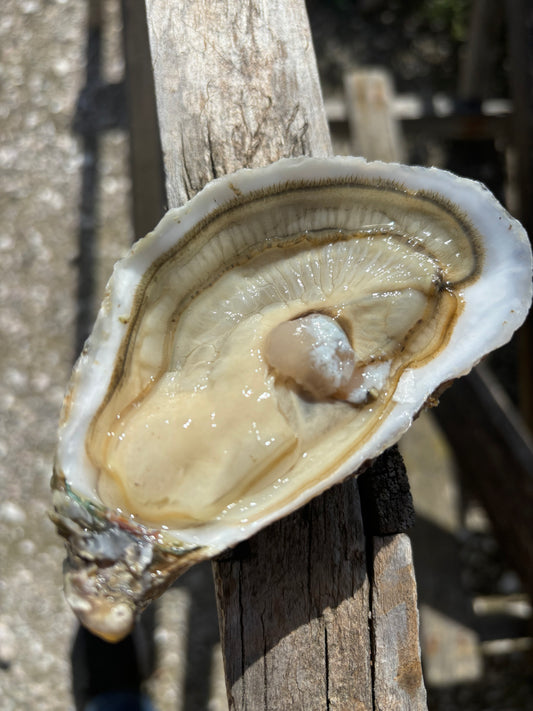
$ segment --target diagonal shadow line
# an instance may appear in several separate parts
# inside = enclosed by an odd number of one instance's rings
[[[77,291],[77,306],[75,336],[75,354],[79,354],[90,331],[94,314],[95,253],[96,249],[95,243],[97,216],[99,141],[97,124],[89,121],[80,122],[79,117],[84,110],[83,101],[89,92],[100,83],[101,66],[102,29],[99,2],[90,2],[89,10],[86,58],[86,83],[80,94],[72,127],[81,134],[83,159],[81,175],[81,191],[79,207],[78,253],[76,261],[78,270]]]
[[[75,336],[75,351],[76,355],[80,353],[90,332],[94,315],[94,287],[95,279],[94,275],[95,257],[95,212],[98,175],[98,137],[94,135],[85,135],[83,141],[83,154],[82,183],[80,207],[80,221],[78,235],[78,254],[77,258],[78,270],[77,295],[77,306]]]
[[[81,171],[81,183],[79,207],[79,222],[77,238],[78,254],[75,263],[77,270],[77,282],[74,348],[75,358],[80,353],[91,329],[95,313],[95,274],[97,255],[96,237],[98,217],[99,169],[99,134],[103,128],[116,124],[117,106],[111,107],[106,123],[101,120],[102,107],[98,99],[115,97],[121,104],[123,98],[120,91],[102,92],[101,63],[102,33],[101,0],[91,0],[88,4],[88,22],[86,52],[86,81],[80,92],[72,125],[72,130],[80,136],[83,159]],[[138,692],[142,683],[153,671],[155,655],[153,635],[155,607],[145,613],[132,634],[117,644],[106,643],[80,626],[74,636],[71,653],[72,691],[75,708],[80,711],[85,707],[88,700],[97,694],[115,690],[129,690]]]

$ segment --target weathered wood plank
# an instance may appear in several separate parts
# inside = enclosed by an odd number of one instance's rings
[[[377,68],[370,70],[358,70],[350,72],[344,77],[344,83],[350,129],[354,154],[363,156],[369,160],[402,161],[404,157],[404,147],[399,125],[392,113],[393,104],[392,99],[393,90],[391,77],[385,70]]]
[[[142,237],[154,227],[162,216],[166,200],[160,140],[155,101],[155,94],[147,31],[145,4],[136,0],[122,0],[123,33],[125,62],[126,66],[125,79],[130,149],[131,198],[134,232],[135,239]]]
[[[401,710],[423,711],[427,708],[426,694],[422,673],[416,584],[410,540],[401,532],[412,526],[413,514],[409,488],[402,459],[398,451],[392,447],[359,480],[366,534],[370,542],[371,596],[371,623],[373,674],[373,708],[380,711]],[[366,72],[361,70],[350,74],[345,78],[348,111],[355,136],[355,145],[365,157],[391,161],[401,161],[404,155],[403,141],[400,127],[393,114],[392,82],[385,70],[373,70]]]
[[[405,534],[373,538],[374,550],[372,596],[372,627],[374,671],[374,694],[376,711],[390,711],[396,709],[414,710],[426,709],[426,693],[422,674],[416,585],[410,540]]]
[[[262,532],[214,566],[230,709],[372,709],[371,651],[368,625],[369,597],[361,514],[356,484],[349,480],[288,518]],[[147,0],[146,4],[169,205],[181,204],[212,178],[240,167],[261,166],[286,155],[328,155],[331,150],[306,13],[303,0],[251,0],[245,3],[174,0]]]
[[[421,416],[413,429],[402,441],[402,452],[407,466],[417,508],[417,524],[409,534],[413,548],[420,612],[420,634],[425,682],[431,686],[453,686],[469,683],[482,677],[483,663],[477,630],[478,618],[474,615],[471,598],[463,585],[464,563],[460,555],[462,542],[463,522],[462,500],[452,451],[445,441],[431,411]]]
[[[488,73],[490,69],[489,52],[493,37],[491,31],[491,24],[498,10],[496,0],[473,0],[468,35],[459,68],[458,85],[458,96],[461,101],[467,104],[480,104],[485,94]]]
[[[519,183],[521,212],[520,216],[529,234],[533,234],[533,5],[525,0],[506,0],[505,5],[507,20],[507,32],[510,69],[509,73],[511,94],[513,102],[514,141],[519,161]]]
[[[510,115],[506,114],[498,115],[486,115],[475,113],[474,114],[439,116],[422,116],[418,118],[403,118],[400,122],[405,138],[426,136],[434,140],[466,140],[475,142],[490,140],[501,140],[508,143],[512,135],[512,123]],[[333,136],[342,141],[346,141],[350,135],[350,128],[347,119],[335,117],[328,122]]]
[[[172,206],[182,204],[212,179],[240,168],[266,165],[281,157],[301,155],[327,155],[332,151],[323,107],[313,48],[304,3],[299,0],[249,0],[239,3],[228,0],[175,0],[171,2],[147,0],[152,58],[156,81],[157,104],[167,179],[168,202]]]
[[[231,709],[265,708],[271,711],[341,709],[372,709],[372,692],[368,622],[369,585],[366,575],[364,537],[355,481],[349,481],[315,500],[308,506],[267,529],[218,562],[215,568],[216,582],[221,601],[229,602],[220,606],[220,624],[224,644]]]

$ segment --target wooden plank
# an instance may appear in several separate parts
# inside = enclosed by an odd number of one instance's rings
[[[358,70],[347,73],[344,78],[344,82],[349,124],[352,137],[352,148],[355,155],[362,155],[369,160],[400,161],[404,160],[404,148],[399,126],[392,113],[393,95],[392,81],[389,73],[382,69],[377,68],[372,70]]]
[[[513,407],[505,393],[486,367],[478,366],[475,371],[463,378],[441,397],[440,406],[435,410],[436,416],[455,452],[466,483],[481,501],[493,524],[501,546],[526,584],[529,593],[533,595],[533,531],[531,525],[531,513],[533,509],[533,441],[531,435]]]
[[[215,567],[215,578],[220,601],[220,626],[224,647],[230,709],[266,708],[270,711],[341,709],[357,709],[361,711],[372,708],[371,648],[368,630],[369,586],[366,571],[365,541],[355,481],[350,480],[241,545],[234,553],[219,561]]]
[[[495,0],[474,0],[470,15],[470,22],[467,40],[459,67],[458,90],[458,99],[468,106],[480,105],[485,93],[487,81],[487,74],[490,69],[489,55],[490,45],[494,38],[491,32],[491,24],[498,10]]]
[[[524,0],[506,0],[508,49],[510,68],[510,86],[514,109],[513,116],[513,141],[518,163],[518,188],[520,209],[518,216],[532,239],[533,233],[533,4]],[[520,358],[520,381],[521,411],[530,429],[533,430],[533,378],[531,364],[533,360],[533,317],[531,313],[519,334]]]
[[[533,5],[525,0],[506,0],[508,48],[510,65],[510,86],[513,103],[514,140],[519,160],[519,183],[521,210],[521,218],[528,233],[533,235]]]
[[[426,709],[426,693],[422,673],[416,584],[410,540],[405,533],[391,536],[373,537],[374,548],[372,598],[372,633],[374,652],[374,687],[375,709],[381,711],[396,709]]]
[[[302,1],[250,0],[244,4],[225,1],[212,2],[207,0],[177,1],[147,0],[152,58],[156,82],[157,103],[166,173],[169,206],[181,205],[212,179],[240,168],[266,165],[281,157],[308,155],[322,156],[330,154],[331,146],[305,8]]]
[[[412,524],[412,503],[404,466],[400,454],[394,447],[381,456],[381,466],[375,471],[375,464],[359,480],[366,534],[369,539],[369,568],[372,572],[371,583],[371,630],[373,650],[373,705],[376,710],[405,709],[420,711],[427,708],[426,695],[422,672],[416,585],[410,540],[402,532]],[[354,71],[344,79],[350,123],[356,133],[355,144],[364,156],[392,162],[402,160],[404,152],[401,130],[393,114],[393,99],[392,82],[385,70]]]
[[[131,199],[134,233],[136,239],[145,235],[155,226],[162,216],[166,201],[161,147],[155,102],[155,93],[148,38],[145,4],[136,0],[122,0],[123,33],[125,62],[126,66],[125,79],[130,151]]]
[[[440,140],[454,140],[483,141],[500,139],[507,143],[512,138],[512,121],[510,116],[506,114],[498,115],[467,114],[463,115],[431,116],[423,116],[416,118],[402,118],[400,122],[403,133],[407,138],[425,136],[435,141]],[[329,122],[331,132],[334,137],[345,140],[351,135],[348,121],[341,118],[333,118]]]
[[[346,708],[362,710],[372,708],[371,648],[368,627],[369,601],[364,539],[357,487],[349,480],[283,521],[263,531],[224,560],[214,564],[230,709],[305,709]],[[212,178],[242,167],[261,166],[286,155],[328,155],[331,150],[306,13],[303,0],[251,0],[246,4],[181,0],[147,0],[146,4],[169,205],[180,205]]]
[[[483,674],[483,664],[476,621],[472,608],[472,600],[464,586],[464,562],[460,557],[464,528],[461,493],[451,448],[447,445],[431,411],[422,415],[412,429],[402,440],[401,448],[408,470],[417,512],[416,526],[409,533],[413,548],[420,612],[420,634],[425,682],[432,687],[454,686],[479,680]]]

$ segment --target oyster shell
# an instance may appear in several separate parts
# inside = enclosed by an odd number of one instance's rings
[[[56,525],[67,540],[68,557],[65,580],[67,598],[83,623],[106,639],[118,639],[128,632],[136,613],[193,563],[220,553],[348,476],[397,440],[441,385],[465,373],[488,352],[507,342],[525,317],[531,298],[531,254],[526,234],[483,186],[438,170],[337,158],[284,160],[263,169],[244,170],[213,182],[184,207],[173,211],[116,266],[93,331],[75,367],[61,417],[53,483]]]

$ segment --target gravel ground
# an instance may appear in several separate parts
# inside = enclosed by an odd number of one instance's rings
[[[0,297],[0,492],[0,711],[62,711],[74,709],[71,691],[71,649],[78,624],[63,600],[61,568],[65,550],[46,514],[50,505],[49,488],[59,411],[75,354],[78,239],[81,225],[96,218],[95,304],[99,301],[113,264],[133,240],[129,217],[127,136],[120,129],[104,133],[98,142],[98,201],[95,215],[80,212],[81,179],[88,157],[72,129],[78,95],[86,79],[86,0],[4,0],[0,22],[0,215]],[[225,707],[222,665],[209,565],[186,575],[160,606],[155,635],[160,657],[149,688],[159,711],[208,708],[214,711]],[[105,2],[102,76],[108,82],[121,80],[123,70],[118,2]]]
[[[0,508],[0,707],[6,711],[69,709],[69,647],[74,621],[64,605],[61,592],[61,564],[64,549],[47,517],[49,481],[59,409],[72,359],[75,275],[72,266],[76,253],[77,205],[82,155],[69,127],[83,71],[84,1],[4,0],[0,22],[0,157],[1,171],[0,210],[2,217],[0,229],[1,270],[0,359],[2,376],[0,382],[0,485],[2,494]]]
[[[85,159],[81,142],[71,131],[77,96],[85,80],[86,0],[4,0],[0,20],[0,294],[1,300],[0,323],[0,711],[62,711],[73,709],[70,690],[70,649],[77,625],[63,600],[61,574],[63,547],[48,519],[50,477],[58,414],[75,351],[80,181]],[[191,572],[164,597],[159,609],[156,639],[161,655],[149,688],[160,711],[225,709],[225,702],[209,566]],[[433,709],[493,709],[497,711],[525,711],[533,702],[527,646],[506,653],[488,654],[479,637],[463,625],[471,654],[468,663],[472,675],[467,680],[453,667],[454,680],[437,679],[430,692]],[[450,492],[450,519],[435,522],[449,532],[455,550],[464,557],[457,585],[465,587],[461,604],[478,596],[511,595],[522,601],[519,583],[502,561],[482,515],[471,514],[469,527],[458,517],[457,482],[449,475],[444,484]],[[99,155],[98,254],[96,292],[100,295],[113,263],[132,239],[128,210],[127,144],[124,132],[116,130],[102,136]],[[421,513],[425,518],[423,476],[416,475],[445,455],[429,420],[423,420],[403,444]],[[427,86],[438,59],[450,58],[453,48],[445,37],[432,45],[423,34],[418,41],[431,73],[404,51],[398,61],[419,87]],[[321,64],[325,76],[365,57],[346,44],[338,46],[324,31],[329,16],[318,14],[313,26],[323,50]],[[109,82],[121,79],[122,68],[118,2],[105,2],[107,30],[104,45],[104,76]],[[367,2],[361,3],[381,17],[391,27],[400,3]],[[372,18],[368,15],[356,27],[344,26],[360,44]],[[374,55],[390,56],[391,41],[372,39]],[[434,441],[434,448],[420,460],[421,442]],[[446,615],[440,629],[450,630],[452,622]]]

